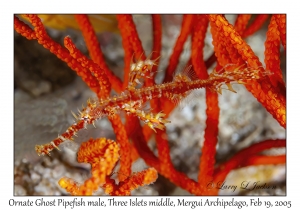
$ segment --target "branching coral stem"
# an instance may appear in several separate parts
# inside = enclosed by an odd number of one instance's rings
[[[228,161],[219,166],[215,171],[215,177],[214,175],[215,180],[221,181],[225,179],[228,173],[232,170],[240,166],[243,162],[245,158],[243,157],[249,157],[259,153],[262,151],[272,148],[286,147],[286,140],[277,139],[275,140],[267,140],[254,144],[249,147],[242,150],[235,155]]]
[[[24,22],[20,21],[16,16],[14,24],[16,29],[21,27],[21,30],[16,30],[28,39],[36,39],[44,48],[48,49],[51,53],[55,54],[58,58],[67,63],[69,67],[77,73],[90,88],[92,90],[97,93],[100,89],[99,83],[95,77],[91,73],[88,69],[83,67],[69,54],[68,50],[64,48],[59,44],[52,40],[48,35],[40,19],[37,15],[25,15],[29,20],[34,27],[34,31],[28,26],[26,27]]]
[[[206,101],[207,107],[206,112],[207,116],[205,132],[204,137],[205,138],[200,159],[198,181],[204,192],[206,188],[202,187],[212,179],[214,170],[216,149],[218,130],[219,114],[218,97],[217,93],[210,90],[206,88]],[[208,25],[208,18],[204,15],[197,15],[197,23],[195,24],[192,39],[192,62],[196,73],[199,79],[205,79],[209,78],[209,76],[203,59],[204,55],[203,49],[205,44],[204,41],[206,32]]]
[[[286,127],[286,99],[285,92],[278,87],[272,85],[268,77],[266,77],[261,80],[257,81],[253,81],[252,83],[246,84],[246,88],[256,97],[258,101],[262,103],[263,105],[283,127]],[[238,55],[235,52],[233,55],[229,54],[231,60],[234,62],[234,58],[238,59],[242,58],[246,62],[249,67],[255,68],[259,68],[264,70],[261,63],[250,47],[234,29],[232,25],[221,15],[209,15],[209,19],[215,31],[219,33],[223,38],[230,39],[230,46],[235,48],[240,56],[238,57],[233,57]],[[232,61],[219,60],[222,66],[227,64]],[[221,54],[219,57],[217,58],[222,58]],[[219,51],[219,49],[215,51]]]
[[[92,167],[92,176],[88,179],[81,185],[70,178],[64,177],[60,179],[59,184],[60,186],[73,195],[92,195],[99,187],[103,187],[106,193],[112,195],[130,195],[131,191],[141,186],[154,182],[157,178],[157,172],[154,168],[150,168],[136,173],[125,175],[126,178],[119,180],[119,184],[116,184],[114,180],[109,177],[113,174],[112,172],[120,156],[119,151],[120,149],[115,141],[103,138],[98,139],[90,139],[89,141],[82,143],[82,144],[78,152],[78,162],[90,163]]]
[[[122,84],[120,79],[117,77],[111,72],[106,64],[103,54],[101,50],[100,44],[97,39],[97,37],[92,25],[89,20],[88,16],[86,15],[75,15],[75,18],[83,34],[85,41],[90,53],[91,58],[104,72],[108,78],[111,84],[113,89],[118,92],[121,92],[122,88]]]

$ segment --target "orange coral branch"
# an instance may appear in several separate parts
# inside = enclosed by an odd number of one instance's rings
[[[158,157],[160,161],[160,167],[159,172],[165,176],[165,177],[170,178],[171,176],[175,176],[176,172],[171,160],[170,153],[170,151],[168,143],[167,136],[164,132],[160,131],[159,130],[156,136],[156,141],[158,153]]]
[[[168,158],[166,159],[159,160],[153,153],[149,148],[145,140],[141,129],[137,128],[131,128],[131,133],[134,144],[139,154],[145,161],[149,165],[157,169],[159,173],[168,178],[174,183],[183,188],[196,195],[200,195],[202,192],[198,183],[190,179],[182,173],[176,171],[173,166],[170,160],[169,155],[169,147],[164,144],[168,144],[164,137],[159,135],[160,131],[163,134],[160,130],[157,135],[158,135],[157,140],[158,141],[162,140],[162,143],[160,145],[161,149],[158,149],[160,154],[160,158],[164,157]],[[134,120],[139,120],[134,117],[130,117],[127,119]]]
[[[169,147],[168,142],[165,138],[167,135],[165,131],[159,131],[156,136],[156,143],[158,152],[158,156],[160,160],[160,170],[162,174],[166,177],[170,177],[170,175],[174,175],[177,173],[176,172],[173,165],[171,161]],[[155,59],[160,56],[161,45],[162,35],[162,28],[160,15],[152,15],[152,20],[153,26],[152,24],[153,32],[153,50],[152,59]],[[160,99],[156,99],[151,101],[151,106],[155,112],[157,112],[161,110]],[[151,81],[147,80],[146,81],[146,86],[150,86],[154,84],[154,76],[153,76]],[[157,68],[156,67],[158,66],[155,66],[154,72],[155,72]]]
[[[166,70],[166,74],[165,77],[164,82],[168,82],[172,80],[173,76],[173,74],[178,64],[179,58],[181,53],[183,49],[184,44],[186,41],[189,34],[191,33],[194,19],[194,15],[183,15],[183,17],[181,31],[178,37],[174,47],[173,50],[173,52],[169,60],[169,64]]]
[[[252,66],[257,68],[261,66],[261,64],[249,46],[244,42],[240,36],[234,29],[232,25],[228,23],[228,21],[221,15],[209,15],[209,18],[211,22],[220,34],[218,35],[224,38],[226,37],[230,39],[231,43],[239,52],[242,56],[244,60],[248,61]],[[246,52],[242,52],[242,47],[243,49]]]
[[[147,185],[152,183],[156,180],[158,176],[157,171],[153,168],[148,168],[148,169],[138,172],[135,173],[121,182],[117,185],[114,180],[107,177],[106,182],[103,186],[104,190],[105,188],[105,193],[114,196],[130,195],[130,192],[135,189],[141,186]]]
[[[178,64],[180,55],[183,49],[184,44],[191,33],[192,32],[195,15],[183,15],[182,25],[180,33],[176,41],[175,45],[173,49],[173,52],[170,57],[168,66],[165,73],[165,77],[163,82],[169,82],[173,79],[173,75],[176,68]],[[161,99],[160,101],[161,105],[165,112],[167,116],[175,107],[175,104],[169,101],[170,100]]]
[[[157,142],[160,141],[162,142],[158,146],[159,155],[159,159],[156,158],[150,149],[149,149],[145,140],[144,141],[134,142],[136,147],[139,154],[145,161],[149,165],[156,168],[160,174],[161,174],[177,185],[196,195],[203,195],[203,190],[198,183],[191,179],[190,179],[184,174],[175,170],[170,160],[168,142],[165,138],[164,133],[158,130],[157,138]],[[141,130],[135,129],[134,135],[140,138],[142,134]]]
[[[199,184],[203,187],[207,183],[212,179],[213,175],[215,161],[216,147],[217,142],[219,114],[218,97],[217,93],[211,91],[206,88],[206,102],[207,106],[206,113],[207,117],[204,138],[204,144],[202,150],[202,154],[200,159],[198,179]],[[192,62],[196,73],[199,79],[207,79],[209,75],[208,75],[205,64],[203,59],[204,37],[205,39],[206,30],[208,25],[208,21],[207,17],[203,15],[199,15],[194,29],[192,40]]]
[[[267,14],[258,14],[254,20],[246,29],[243,34],[244,39],[245,38],[253,34],[260,29],[268,18],[270,16]]]
[[[248,166],[263,165],[269,165],[282,164],[286,164],[286,155],[269,156],[263,155],[255,155],[257,156],[252,156],[248,158],[242,163],[242,167]]]
[[[101,97],[105,98],[109,96],[110,90],[110,83],[104,72],[92,61],[86,58],[75,46],[70,39],[71,38],[66,37],[65,40],[65,44],[68,49],[70,53],[76,60],[80,62],[83,67],[88,67],[90,70],[98,80],[103,88],[103,92],[98,93],[98,96]],[[119,116],[115,116],[111,118],[110,119],[112,125],[116,135],[117,141],[120,143],[121,147],[121,154],[123,158],[121,160],[121,166],[120,171],[123,173],[120,173],[119,179],[123,181],[124,175],[126,176],[130,175],[131,171],[130,148],[130,146],[126,132],[124,127]]]
[[[282,15],[274,15],[276,23],[277,23],[280,34],[281,41],[284,48],[286,51],[286,15],[284,14]]]
[[[122,158],[120,160],[120,168],[118,176],[119,177],[119,181],[122,181],[131,174],[131,152],[129,140],[127,136],[127,133],[123,124],[121,120],[120,116],[114,115],[113,117],[109,117],[111,123],[116,135],[116,138],[118,142],[120,145],[120,154]]]
[[[78,153],[78,162],[84,162],[92,164],[92,177],[88,179],[81,185],[71,179],[63,177],[65,178],[60,179],[59,184],[60,186],[73,195],[91,195],[102,185],[106,193],[112,195],[130,195],[130,191],[144,185],[153,183],[157,178],[157,171],[153,168],[149,168],[143,171],[139,172],[133,174],[129,177],[120,181],[118,185],[116,185],[114,180],[109,177],[112,173],[114,167],[119,158],[119,148],[116,142],[103,138],[101,138],[96,140],[92,139],[86,142],[82,143]]]
[[[207,116],[205,132],[204,137],[204,144],[202,148],[202,153],[200,159],[199,171],[198,178],[199,184],[202,186],[209,182],[212,179],[214,170],[216,150],[216,146],[218,141],[217,136],[218,136],[218,132],[219,114],[220,110],[218,104],[218,94],[209,90],[206,90],[206,102],[207,106],[206,113]]]
[[[152,22],[153,40],[152,55],[151,60],[156,60],[157,65],[155,66],[153,66],[152,71],[155,72],[156,72],[159,64],[161,51],[162,43],[162,28],[161,15],[157,14],[155,16],[155,14],[151,16],[152,18]],[[155,75],[156,75],[155,73],[152,79],[154,82]]]
[[[123,158],[121,160],[121,167],[120,171],[121,171],[119,178],[121,181],[125,177],[121,175],[123,175],[128,176],[131,172],[130,148],[130,146],[126,132],[124,127],[119,116],[115,116],[111,118],[110,119],[112,125],[116,135],[117,141],[120,143],[121,147],[121,154]],[[104,72],[96,65],[91,61],[81,54],[81,52],[77,49],[76,48],[69,38],[67,38],[69,37],[65,38],[65,44],[68,49],[69,49],[70,53],[77,61],[81,62],[82,66],[84,67],[88,66],[90,70],[96,77],[104,89],[104,91],[98,94],[100,96],[105,98],[109,96],[110,90],[110,83]]]
[[[112,140],[111,140],[104,138],[94,139],[90,138],[87,142],[83,142],[81,145],[77,155],[78,155],[78,161],[81,162],[90,163],[93,167],[98,164],[103,157],[109,159],[106,163],[109,167],[107,172],[106,175],[109,175],[119,157],[118,153],[120,148],[116,145],[118,144]],[[102,181],[104,182],[103,178]]]
[[[285,85],[283,82],[282,72],[280,68],[280,39],[279,32],[277,24],[275,20],[275,16],[272,16],[268,29],[267,34],[267,38],[265,42],[265,59],[266,69],[270,70],[270,71],[274,74],[269,76],[270,80],[274,87],[275,86],[283,86],[282,91],[285,92]]]
[[[152,49],[153,53],[152,52],[151,60],[156,60],[156,64],[158,64],[152,67],[152,71],[154,74],[152,78],[153,79],[146,79],[145,85],[147,86],[151,86],[155,83],[154,79],[156,74],[157,68],[159,64],[161,47],[162,43],[162,30],[161,15],[152,15],[152,21],[153,41],[153,45]],[[159,112],[161,109],[160,101],[159,99],[155,99],[150,101],[151,107],[152,108],[154,112]],[[147,126],[143,126],[143,133],[146,141],[148,142],[150,138],[150,137],[153,133],[153,130]],[[132,161],[136,160],[139,156],[136,150],[134,149],[132,153],[131,152]]]
[[[58,183],[60,187],[64,189],[69,193],[72,195],[80,195],[79,188],[80,187],[79,183],[75,182],[73,179],[65,177],[64,177],[60,179]]]
[[[98,97],[101,98],[106,98],[109,96],[111,88],[111,85],[108,79],[108,78],[102,69],[96,64],[91,60],[87,58],[77,49],[72,41],[69,37],[66,37],[64,40],[65,47],[69,50],[71,56],[79,62],[84,68],[88,68],[98,80],[101,88],[101,91],[97,92]]]
[[[153,183],[158,177],[157,171],[153,168],[149,168],[140,172],[134,173],[134,174],[123,181],[119,183],[119,188],[115,191],[109,194],[112,195],[130,195],[130,192],[135,189],[141,186],[147,185]]]
[[[215,53],[212,53],[210,57],[207,59],[206,58],[205,65],[207,69],[213,65],[216,60],[216,56]]]
[[[92,195],[94,191],[96,191],[99,187],[99,186],[104,184],[106,180],[106,176],[110,175],[115,165],[119,158],[119,148],[116,142],[103,138],[101,138],[96,140],[92,139],[86,142],[82,143],[80,148],[78,152],[78,162],[84,162],[92,164],[92,177],[88,179],[81,185],[77,184],[72,180],[68,178],[62,178],[59,182],[60,186],[65,189],[70,193],[74,195]]]
[[[124,73],[129,75],[125,76],[124,77],[124,81],[123,88],[127,87],[127,86],[129,79],[130,63],[131,65],[132,53],[136,57],[134,58],[138,60],[140,55],[141,56],[140,60],[145,60],[146,58],[140,39],[139,39],[137,31],[131,15],[117,15],[118,25],[122,38],[122,43],[124,47],[125,53],[125,67],[128,68]],[[130,118],[135,118],[132,116],[128,116],[130,117],[127,117],[126,129],[129,137],[130,136],[131,136],[129,129],[131,127],[139,127],[141,130],[141,127],[138,120],[127,120]],[[132,154],[132,161],[134,161],[137,157],[136,149],[131,148],[132,151],[134,151]],[[135,138],[134,134],[133,137],[132,135],[133,141],[138,142],[139,140]],[[124,27],[125,24],[128,27]]]
[[[193,29],[192,40],[192,64],[194,68],[194,70],[197,75],[199,79],[206,79],[208,76],[207,70],[204,61],[204,54],[203,49],[205,44],[204,40],[205,40],[206,31],[208,26],[208,18],[204,15],[197,15],[197,19],[195,18],[197,20]]]
[[[219,64],[224,67],[228,64],[233,63],[237,65],[241,65],[245,63],[244,62],[238,52],[232,44],[230,39],[228,39],[228,33],[224,31],[224,34],[219,31],[218,32],[218,28],[215,24],[211,23],[211,26],[214,40],[213,43],[216,49],[215,50],[218,61]],[[244,32],[241,30],[245,28],[240,24],[245,24],[244,16],[238,16],[239,19],[242,19],[242,21],[236,20],[236,26],[240,32],[240,33]]]
[[[235,30],[242,36],[243,36],[243,34],[251,17],[251,15],[249,14],[239,14],[237,17],[237,18],[234,25]]]
[[[172,182],[193,194],[198,195],[204,195],[205,193],[205,185],[202,183],[198,183],[188,177],[184,174],[176,170],[173,165],[171,161],[170,154],[170,152],[167,139],[166,138],[166,134],[160,131],[159,131],[157,135],[156,136],[157,148],[158,150],[160,163],[159,172],[161,174],[167,178]]]
[[[254,81],[250,84],[245,85],[246,87],[253,95],[273,116],[284,128],[286,125],[286,102],[285,93],[282,93],[280,89],[271,85],[270,81],[267,76],[266,78],[262,79],[258,82]],[[253,52],[249,45],[243,41],[240,35],[239,35],[222,15],[209,15],[209,18],[212,24],[216,26],[218,32],[222,34],[230,39],[231,43],[241,56],[243,60],[247,62],[250,67],[254,68],[258,68],[262,69],[262,65],[257,56]]]
[[[254,155],[260,153],[261,151],[273,148],[285,147],[286,145],[286,140],[266,140],[261,142],[249,146],[249,147],[242,150],[236,154],[229,160],[225,163],[221,164],[219,167],[215,169],[214,182],[223,182],[230,171],[243,166],[255,165],[259,163],[266,164],[279,164],[283,163],[284,158],[285,157],[281,156],[270,158],[264,158]],[[216,194],[217,194],[218,189],[211,189],[209,192],[211,195]],[[255,157],[252,160],[251,157]]]
[[[75,18],[81,30],[88,49],[90,53],[91,58],[104,72],[108,78],[114,90],[119,93],[122,91],[122,81],[111,72],[106,64],[102,51],[100,47],[100,44],[98,40],[94,29],[92,25],[89,20],[88,16],[86,15],[75,15]]]
[[[250,35],[254,33],[261,28],[262,25],[268,17],[268,15],[257,15],[255,19],[251,25],[246,29],[247,24],[249,21],[249,15],[238,15],[237,20],[236,18],[235,24],[234,26],[237,31],[238,32],[239,32],[242,37],[245,38]],[[209,68],[216,60],[216,56],[214,52],[205,62],[206,68]]]
[[[126,34],[126,30],[123,30],[124,27],[120,21],[118,21],[118,27],[120,31],[122,39],[122,44],[124,51],[124,75],[123,86],[123,90],[127,88],[129,83],[130,66],[131,66],[132,61],[134,52],[133,51],[132,45],[130,44],[129,39],[128,39]]]
[[[203,190],[205,186],[199,184],[193,180],[189,178],[184,174],[175,170],[171,162],[169,154],[169,150],[168,143],[164,136],[163,132],[159,131],[157,135],[157,141],[162,141],[158,150],[160,154],[160,158],[167,158],[165,159],[158,159],[149,148],[145,140],[136,142],[136,139],[143,139],[143,135],[140,129],[135,129],[132,134],[138,137],[133,140],[139,154],[145,161],[149,165],[157,169],[159,173],[168,178],[172,182],[193,194],[197,195],[201,195],[205,194]]]
[[[124,73],[123,90],[127,88],[129,83],[130,70],[130,66],[132,62],[131,60],[133,56],[131,55],[135,54],[133,52],[132,46],[131,46],[129,41],[128,40],[123,38],[122,41],[123,48],[125,53],[124,56]]]
[[[243,161],[244,161],[244,157],[249,157],[259,153],[264,150],[270,149],[273,148],[286,147],[286,140],[282,140],[276,139],[278,140],[266,140],[249,146],[249,147],[242,150],[236,154],[228,161],[219,166],[215,171],[215,175],[214,176],[215,180],[222,181],[226,178],[227,174],[232,170],[240,166]]]
[[[211,28],[211,32],[213,40],[212,43],[214,46],[215,55],[219,64],[222,66],[226,65],[227,64],[231,63],[230,55],[229,54],[222,42],[222,37],[218,31],[216,25],[211,22],[210,21]]]
[[[38,38],[36,36],[34,30],[31,29],[28,25],[21,21],[20,20],[18,17],[14,16],[14,27],[17,33],[21,34],[23,36],[29,40],[36,39]]]
[[[140,40],[134,23],[132,17],[132,15],[117,15],[117,19],[119,23],[120,26],[125,26],[126,24],[126,27],[123,27],[119,28],[123,39],[128,39],[130,44],[131,44],[133,49],[135,53],[135,57],[138,61],[139,57],[141,60],[145,60],[146,58],[142,45],[141,41]],[[125,35],[126,37],[123,36]]]
[[[129,137],[131,138],[134,145],[139,155],[139,156],[143,158],[147,164],[157,169],[158,167],[159,169],[159,160],[150,149],[148,146],[142,131],[142,129],[140,125],[139,120],[137,117],[133,116],[127,116],[126,118],[127,120],[126,129]],[[139,125],[134,127],[133,127],[132,124],[137,125]]]
[[[153,39],[153,43],[151,60],[156,60],[156,66],[155,64],[152,68],[153,75],[152,78],[146,78],[145,82],[145,86],[153,86],[155,83],[155,77],[157,72],[157,68],[159,64],[161,47],[162,47],[162,27],[161,16],[159,15],[152,15],[152,23]],[[160,101],[159,99],[155,99],[150,101],[151,107],[154,111],[154,112],[158,112],[161,110],[160,107]]]
[[[143,137],[147,143],[149,141],[151,136],[153,133],[153,131],[149,126],[145,125],[142,127],[139,124],[140,129],[142,129]],[[136,149],[134,148],[136,147],[132,147],[131,150],[131,158],[132,162],[138,159],[139,157],[139,155]],[[129,117],[131,117],[130,115]]]
[[[52,40],[48,35],[46,32],[44,27],[40,19],[37,15],[24,15],[29,18],[29,20],[34,27],[34,30],[38,41],[44,48],[48,49],[51,53],[55,54],[58,58],[67,63],[69,67],[77,73],[90,88],[92,90],[97,93],[100,89],[99,83],[98,82],[96,78],[90,73],[88,69],[82,67],[76,60],[71,57],[67,50],[57,43]]]

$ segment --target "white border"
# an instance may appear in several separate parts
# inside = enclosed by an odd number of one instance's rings
[[[300,65],[295,62],[299,62],[299,22],[300,18],[296,10],[297,6],[291,1],[272,1],[268,0],[236,1],[232,0],[228,1],[192,1],[188,0],[182,1],[159,1],[155,0],[142,2],[142,1],[105,1],[93,1],[89,0],[81,1],[60,1],[54,0],[52,1],[14,1],[1,1],[0,5],[1,11],[1,72],[1,83],[0,87],[2,99],[1,106],[2,113],[0,126],[2,135],[1,136],[2,149],[0,158],[2,186],[1,193],[0,206],[8,207],[9,199],[24,200],[29,199],[33,201],[39,197],[13,197],[13,144],[13,14],[18,13],[117,13],[216,13],[287,13],[287,41],[288,45],[287,52],[287,95],[288,99],[287,108],[287,158],[288,162],[287,181],[287,196],[279,197],[260,197],[261,200],[271,200],[272,202],[280,200],[285,201],[292,200],[292,209],[300,209],[299,198],[299,181],[297,177],[299,173],[299,137],[300,103],[298,87],[295,85],[300,83]],[[208,197],[177,197],[190,200],[205,199]],[[249,200],[257,197],[235,197],[236,200]],[[46,197],[45,200],[57,199],[57,197]],[[143,197],[149,200],[156,199],[157,197]],[[119,200],[128,200],[128,198],[120,197]],[[20,209],[20,207],[10,207],[10,209]],[[72,200],[72,197],[66,197],[65,200]],[[231,197],[219,197],[226,199],[231,200]],[[121,207],[114,207],[106,209],[118,209]],[[84,209],[84,207],[74,207],[77,209]],[[217,197],[209,197],[215,201]],[[58,209],[66,209],[63,207],[55,207]],[[131,209],[135,207],[124,207],[127,209]],[[161,209],[167,207],[155,207]],[[264,207],[256,207],[258,210]],[[171,198],[177,200],[176,196]],[[183,209],[190,209],[190,207],[186,207]],[[151,207],[144,207],[148,209]]]

